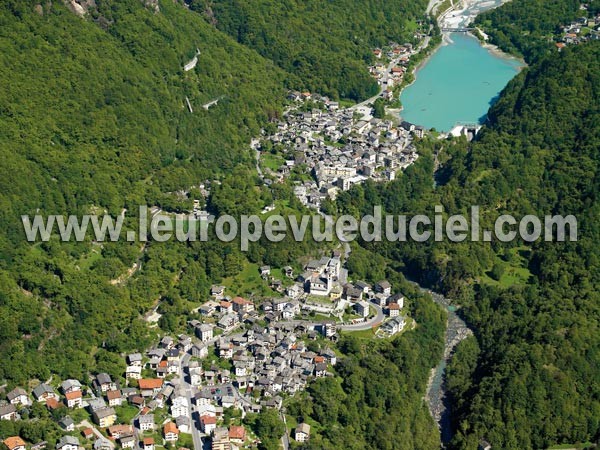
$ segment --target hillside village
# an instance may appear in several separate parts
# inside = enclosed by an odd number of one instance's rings
[[[309,261],[301,274],[295,275],[290,267],[280,268],[288,280],[285,284],[271,276],[271,267],[263,266],[258,269],[262,279],[280,293],[280,297],[249,300],[238,296],[229,297],[225,287],[214,285],[211,290],[211,298],[195,311],[202,318],[188,320],[189,333],[176,336],[163,336],[155,346],[143,352],[124,355],[125,372],[116,376],[101,372],[85,380],[48,380],[28,390],[18,386],[7,392],[0,404],[0,420],[27,420],[32,407],[39,404],[47,408],[64,433],[55,446],[56,450],[112,450],[116,449],[157,450],[164,447],[201,448],[206,444],[213,449],[251,448],[258,440],[251,430],[243,425],[243,418],[249,413],[258,413],[265,408],[273,408],[283,414],[284,399],[301,391],[315,378],[332,376],[338,357],[334,344],[340,331],[371,330],[378,326],[377,337],[390,337],[406,328],[407,320],[403,314],[404,296],[394,292],[390,283],[384,280],[373,286],[359,281],[350,283],[339,252],[334,250],[331,255]],[[20,436],[0,436],[8,450],[49,449],[47,441],[26,443]],[[291,432],[291,437],[300,443],[310,439],[310,424],[300,423]]]
[[[600,40],[600,14],[593,17],[586,17],[584,16],[563,27],[562,32],[556,45],[559,50],[563,48],[567,45],[575,45],[580,44],[589,40]],[[585,9],[582,4],[582,11],[585,11]]]
[[[276,181],[284,181],[298,166],[301,171],[310,173],[311,178],[295,184],[295,195],[306,206],[318,209],[325,198],[335,199],[339,192],[370,179],[377,181],[393,181],[396,173],[414,163],[418,157],[413,141],[414,137],[422,138],[425,132],[424,128],[407,122],[397,123],[383,117],[374,117],[374,111],[371,105],[378,97],[388,101],[394,100],[394,87],[402,82],[410,59],[416,52],[410,44],[398,45],[393,43],[387,50],[374,49],[376,59],[386,57],[390,59],[370,67],[370,71],[380,86],[380,92],[377,96],[362,104],[343,109],[339,103],[321,95],[308,92],[290,92],[287,99],[292,103],[280,122],[264,133],[263,138],[253,141],[253,148],[261,151],[263,158],[274,158],[268,154],[275,155],[281,164],[277,167],[267,167],[267,174],[273,176]],[[268,183],[274,182],[270,178],[264,181]]]

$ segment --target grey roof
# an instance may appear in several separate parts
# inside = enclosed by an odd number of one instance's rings
[[[3,416],[8,414],[12,414],[16,412],[16,407],[12,404],[7,404],[9,405],[1,406],[0,407],[0,416]]]
[[[112,383],[112,380],[110,376],[106,373],[99,373],[96,378],[97,381],[99,385],[108,384]]]
[[[79,446],[79,440],[75,437],[67,435],[62,437],[61,438],[56,445],[56,448],[59,449],[64,446],[66,445],[70,445]]]
[[[94,414],[98,419],[108,417],[116,414],[114,409],[111,407],[104,407],[106,408],[101,408],[94,411]]]
[[[77,388],[81,389],[81,384],[78,380],[72,379],[67,379],[61,383],[61,388],[63,392],[65,392],[72,388]]]
[[[148,414],[144,415],[140,415],[138,418],[139,423],[142,424],[154,424],[154,415],[152,414]]]
[[[65,416],[59,421],[59,425],[64,428],[67,428],[74,424],[74,423],[73,419],[69,416]]]
[[[43,394],[48,393],[54,393],[54,389],[50,386],[46,384],[42,383],[32,390],[37,399],[38,398],[42,396]]]
[[[11,401],[18,397],[23,395],[27,396],[27,392],[22,388],[18,387],[8,393],[7,396],[8,400]]]

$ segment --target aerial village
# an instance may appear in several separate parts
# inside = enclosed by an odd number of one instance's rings
[[[339,103],[321,95],[308,92],[290,92],[288,98],[292,103],[272,133],[265,132],[261,139],[254,140],[252,146],[264,155],[269,151],[274,150],[282,160],[279,167],[267,168],[268,175],[272,175],[277,181],[284,181],[296,167],[301,167],[311,174],[311,179],[295,184],[295,194],[304,206],[318,209],[325,198],[334,200],[340,191],[344,191],[369,179],[376,181],[393,181],[397,171],[405,168],[415,162],[418,156],[413,140],[424,136],[425,128],[412,124],[373,116],[372,104],[378,97],[391,102],[394,95],[393,87],[401,84],[411,57],[416,53],[411,44],[390,44],[389,49],[374,49],[375,59],[386,59],[368,69],[380,86],[379,94],[363,103],[347,108],[341,108]]]
[[[563,48],[567,45],[576,45],[591,40],[600,40],[600,14],[593,17],[587,17],[584,15],[580,18],[563,27],[556,46],[559,50]],[[587,10],[586,5],[581,5],[581,9],[584,14]]]
[[[151,349],[122,356],[126,370],[118,380],[105,373],[98,373],[85,380],[52,378],[29,389],[16,387],[3,394],[0,403],[0,420],[26,420],[34,404],[45,405],[64,433],[55,446],[56,450],[113,450],[118,448],[144,450],[203,448],[231,449],[256,447],[257,438],[241,421],[246,414],[259,412],[264,408],[273,408],[283,415],[284,399],[302,391],[312,379],[331,376],[338,357],[334,344],[340,333],[376,329],[379,338],[394,336],[415,323],[403,313],[405,298],[384,279],[372,286],[361,281],[349,282],[340,251],[334,250],[331,254],[308,262],[301,274],[295,274],[291,267],[277,268],[286,280],[276,279],[269,266],[259,267],[257,275],[280,296],[273,298],[249,299],[229,296],[224,286],[211,287],[211,299],[192,312],[196,318],[188,320],[188,333],[175,336],[163,335]],[[47,449],[47,442],[25,442],[20,436],[0,436],[8,450]],[[304,442],[310,439],[310,424],[300,423],[288,432],[295,441]]]

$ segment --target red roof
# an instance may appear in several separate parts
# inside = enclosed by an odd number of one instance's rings
[[[207,415],[204,415],[200,417],[201,422],[205,424],[216,424],[216,417],[211,416]]]
[[[243,426],[239,426],[232,425],[229,429],[229,435],[230,439],[234,439],[245,440],[245,438],[246,432],[244,427]]]
[[[111,390],[106,393],[108,401],[109,400],[111,400],[121,398],[121,392],[118,390]]]
[[[154,442],[154,438],[150,437],[147,437],[143,439],[143,444],[146,445],[154,445],[155,441]]]
[[[399,304],[397,303],[390,303],[389,305],[389,309],[392,310],[399,310],[400,308]]]
[[[86,438],[92,437],[94,434],[93,429],[91,428],[86,428],[82,430],[82,435]]]
[[[164,426],[163,431],[165,435],[169,433],[172,433],[179,434],[179,431],[175,423],[171,422],[169,422]]]
[[[14,437],[10,437],[6,438],[3,442],[7,446],[9,450],[12,450],[18,447],[25,447],[26,445],[25,441],[20,437],[18,436],[12,436]]]
[[[248,300],[241,297],[236,297],[231,301],[234,303],[242,305],[244,304],[248,304],[252,303],[252,302]]]
[[[79,398],[82,398],[82,392],[80,391],[70,391],[72,392],[68,392],[64,395],[67,400],[71,400]]]
[[[138,383],[140,388],[144,390],[149,389],[156,389],[161,388],[163,384],[163,380],[161,379],[140,379]]]
[[[48,398],[46,402],[47,407],[51,409],[55,409],[59,407],[60,406],[58,401],[54,398]]]

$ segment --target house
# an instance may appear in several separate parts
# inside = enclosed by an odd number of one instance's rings
[[[231,442],[241,444],[246,440],[246,431],[244,427],[242,426],[231,425],[229,429],[229,438]]]
[[[56,445],[56,449],[59,450],[79,450],[79,440],[75,437],[67,435],[62,437],[61,438]]]
[[[354,306],[354,308],[359,316],[365,318],[369,316],[369,304],[365,301],[359,301],[361,302],[357,302]]]
[[[180,416],[189,416],[189,408],[188,399],[183,396],[178,396],[173,399],[171,407],[171,414],[174,419]]]
[[[202,415],[200,418],[200,423],[202,432],[206,434],[210,434],[215,430],[216,426],[216,417],[211,416],[207,415]]]
[[[233,306],[231,302],[224,300],[222,300],[219,305],[219,311],[226,314],[234,312],[233,311]]]
[[[122,448],[131,448],[131,449],[135,447],[135,438],[132,434],[127,436],[123,436],[119,438],[119,442]]]
[[[163,380],[159,378],[155,379],[140,379],[138,382],[142,397],[151,397],[159,393],[163,385]]]
[[[37,401],[44,402],[51,398],[57,400],[58,400],[58,396],[52,387],[44,383],[42,383],[33,389],[33,394]]]
[[[208,348],[206,345],[200,344],[196,344],[192,346],[191,352],[192,356],[199,358],[204,358],[208,356]]]
[[[67,379],[61,383],[61,391],[65,394],[70,393],[68,392],[80,391],[82,390],[82,386],[80,382],[78,380],[74,379]]]
[[[17,418],[17,412],[16,408],[14,404],[9,404],[4,406],[0,406],[0,420],[16,420]]]
[[[120,437],[125,436],[132,435],[133,433],[133,429],[132,425],[114,425],[110,427],[109,426],[107,432],[108,430],[109,435],[115,439],[119,439]]]
[[[18,386],[7,394],[7,398],[9,402],[14,405],[20,405],[27,406],[31,405],[31,401],[28,396],[26,391]]]
[[[129,354],[127,357],[127,364],[131,366],[142,366],[142,355],[139,353],[132,353],[134,354]]]
[[[229,431],[225,428],[216,428],[213,434],[212,441],[212,450],[231,450],[238,447],[232,446],[232,442],[230,439]]]
[[[65,402],[67,407],[70,408],[80,408],[83,406],[82,401],[82,392],[80,391],[71,391],[65,394]]]
[[[405,323],[405,318],[402,316],[398,316],[392,318],[384,323],[381,327],[381,330],[391,336],[403,330]]]
[[[145,431],[154,430],[155,424],[154,414],[146,414],[144,415],[140,415],[138,418],[138,425],[141,431]]]
[[[96,410],[104,408],[107,406],[105,401],[102,397],[98,397],[96,398],[92,398],[88,400],[88,409],[91,413]]]
[[[201,341],[204,342],[210,341],[213,337],[213,326],[209,324],[203,324],[196,328],[196,334]]]
[[[112,450],[113,448],[112,444],[105,438],[99,438],[97,439],[96,439],[93,445],[93,449],[96,450]]]
[[[94,411],[92,414],[93,419],[96,424],[103,428],[108,427],[114,424],[117,418],[115,410],[111,407],[106,407]]]
[[[109,390],[111,391],[107,391],[106,396],[108,401],[108,405],[111,406],[121,406],[123,401],[123,399],[122,394],[120,390]]]
[[[48,410],[53,411],[59,408],[61,405],[56,398],[48,398],[45,403]]]
[[[393,303],[388,306],[387,310],[389,317],[398,317],[400,313],[400,308],[399,304],[395,303]]]
[[[106,373],[99,373],[96,377],[96,384],[99,389],[103,392],[110,390],[112,385],[113,385],[111,377]]]
[[[222,329],[226,331],[230,331],[232,329],[239,323],[239,319],[237,314],[228,314],[224,316],[218,321],[217,326]]]
[[[166,442],[175,442],[178,440],[179,436],[179,430],[176,425],[176,424],[172,422],[169,422],[163,426],[163,434]]]
[[[213,285],[211,288],[211,296],[218,297],[222,297],[224,294],[226,288],[223,286]]]
[[[387,280],[383,280],[375,284],[374,288],[375,292],[381,293],[385,295],[390,295],[391,293],[391,285]]]
[[[306,442],[309,440],[310,436],[310,427],[311,426],[306,423],[300,423],[296,428],[294,437],[297,442]]]
[[[139,380],[141,378],[142,368],[141,366],[129,365],[126,369],[126,378]]]
[[[271,271],[271,270],[270,266],[266,265],[259,267],[259,270],[261,277],[267,277],[270,275]]]
[[[93,429],[91,428],[86,428],[82,430],[82,434],[85,439],[90,439],[95,436]]]
[[[30,447],[30,450],[45,450],[47,447],[47,441],[41,441],[35,444]]]
[[[386,301],[388,305],[397,304],[399,307],[399,309],[402,309],[404,305],[404,299],[405,299],[403,295],[398,293],[388,297],[387,301]]]
[[[232,301],[234,311],[240,313],[248,313],[252,311],[254,311],[254,306],[253,302],[244,298],[240,297],[235,297]]]
[[[25,450],[26,448],[26,444],[24,440],[18,436],[12,436],[14,437],[9,437],[4,440],[3,442],[9,450]]]
[[[190,431],[190,420],[188,416],[183,416],[183,415],[176,418],[176,425],[180,432],[185,433],[189,433]]]
[[[321,363],[315,364],[315,366],[314,373],[316,378],[321,378],[326,376],[327,372],[327,364],[326,364],[322,362]]]
[[[154,450],[154,448],[155,442],[153,438],[148,437],[143,439],[143,443],[142,450]]]
[[[68,416],[64,416],[58,423],[60,427],[64,430],[68,432],[74,431],[75,427],[75,424],[72,418]]]

